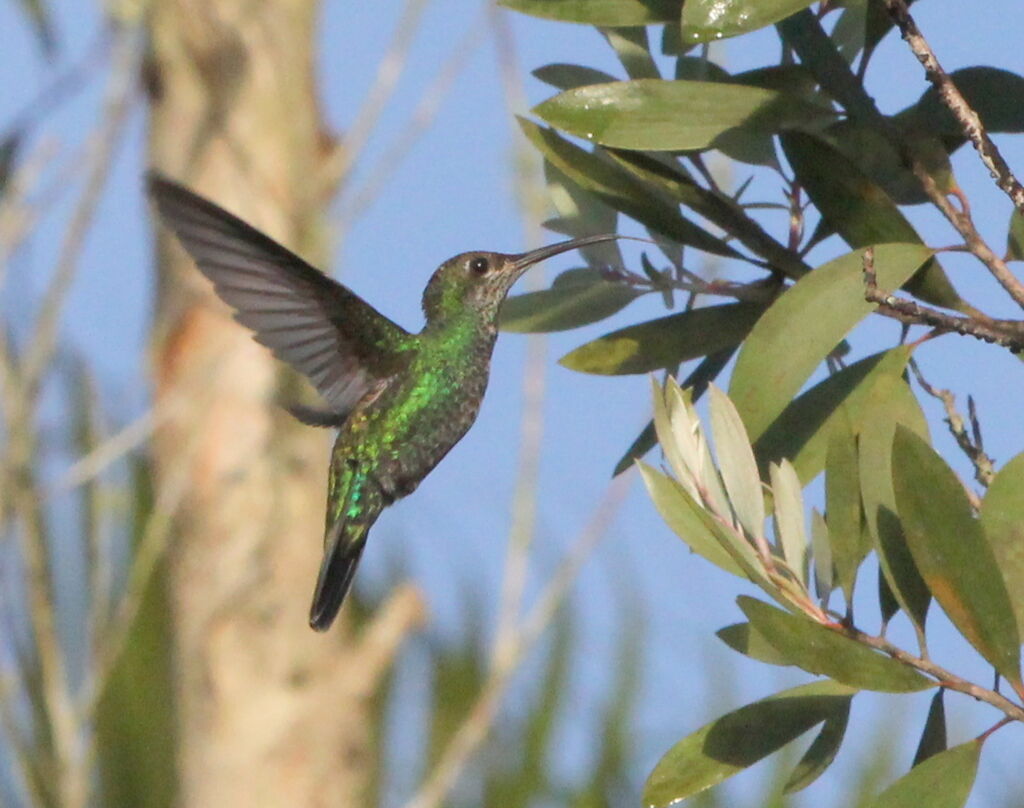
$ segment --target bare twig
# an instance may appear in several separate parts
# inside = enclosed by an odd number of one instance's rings
[[[956,407],[955,395],[949,390],[936,388],[925,379],[916,361],[911,357],[910,367],[918,383],[926,393],[940,401],[943,405],[946,415],[945,421],[951,434],[960,448],[971,462],[974,468],[976,480],[987,489],[995,475],[994,461],[985,452],[980,441],[980,429],[977,423],[976,414],[971,399],[971,423],[975,440],[968,433],[965,420]],[[972,500],[972,505],[977,510],[980,506],[980,501],[976,494],[964,486]]]
[[[977,113],[968,103],[951,78],[942,67],[930,45],[921,33],[909,11],[905,0],[886,0],[887,10],[907,43],[924,68],[928,80],[935,86],[939,97],[961,125],[965,135],[971,142],[999,188],[1007,194],[1016,208],[1024,215],[1024,187],[1016,178],[995,144],[991,139]]]
[[[576,540],[534,605],[514,634],[503,655],[496,659],[483,686],[466,719],[454,734],[432,771],[405,808],[436,808],[441,805],[469,761],[485,740],[493,724],[507,685],[518,665],[546,629],[562,604],[581,567],[606,532],[628,489],[630,474],[621,474],[610,483],[593,517]]]
[[[1024,323],[1014,321],[983,319],[977,316],[964,316],[952,315],[879,289],[873,262],[873,248],[868,248],[863,255],[863,270],[865,282],[865,300],[879,305],[879,313],[909,324],[919,324],[935,328],[938,333],[952,332],[971,337],[990,343],[998,344],[1014,353],[1024,350]]]

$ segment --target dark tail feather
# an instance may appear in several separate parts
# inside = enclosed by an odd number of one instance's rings
[[[365,545],[368,526],[365,526],[357,537],[346,536],[343,528],[332,546],[327,552],[321,567],[310,611],[309,624],[315,631],[326,631],[334,621],[349,589]]]

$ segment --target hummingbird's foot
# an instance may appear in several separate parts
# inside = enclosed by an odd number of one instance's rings
[[[287,412],[303,424],[314,427],[333,428],[341,428],[349,414],[306,406],[301,404],[293,404],[283,407]]]

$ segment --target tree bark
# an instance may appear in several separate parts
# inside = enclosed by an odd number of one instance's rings
[[[158,483],[169,485],[176,475],[187,486],[168,560],[180,731],[179,758],[182,806],[361,806],[373,776],[370,698],[402,637],[423,615],[417,594],[402,589],[378,615],[379,625],[356,635],[345,615],[328,635],[315,634],[307,627],[306,613],[321,554],[329,434],[293,423],[275,404],[298,393],[298,382],[236,323],[176,243],[162,235],[153,355],[156,406],[168,406],[171,416],[153,443]],[[335,190],[326,170],[337,148],[321,120],[314,73],[318,0],[166,0],[152,5],[152,50],[146,77],[151,98],[151,165],[208,196],[321,267],[328,252],[322,207]]]

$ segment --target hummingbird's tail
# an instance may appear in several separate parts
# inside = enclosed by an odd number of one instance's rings
[[[370,524],[363,523],[340,523],[334,530],[335,535],[329,538],[317,581],[309,616],[310,626],[317,631],[326,631],[334,621],[349,589],[364,548]]]

